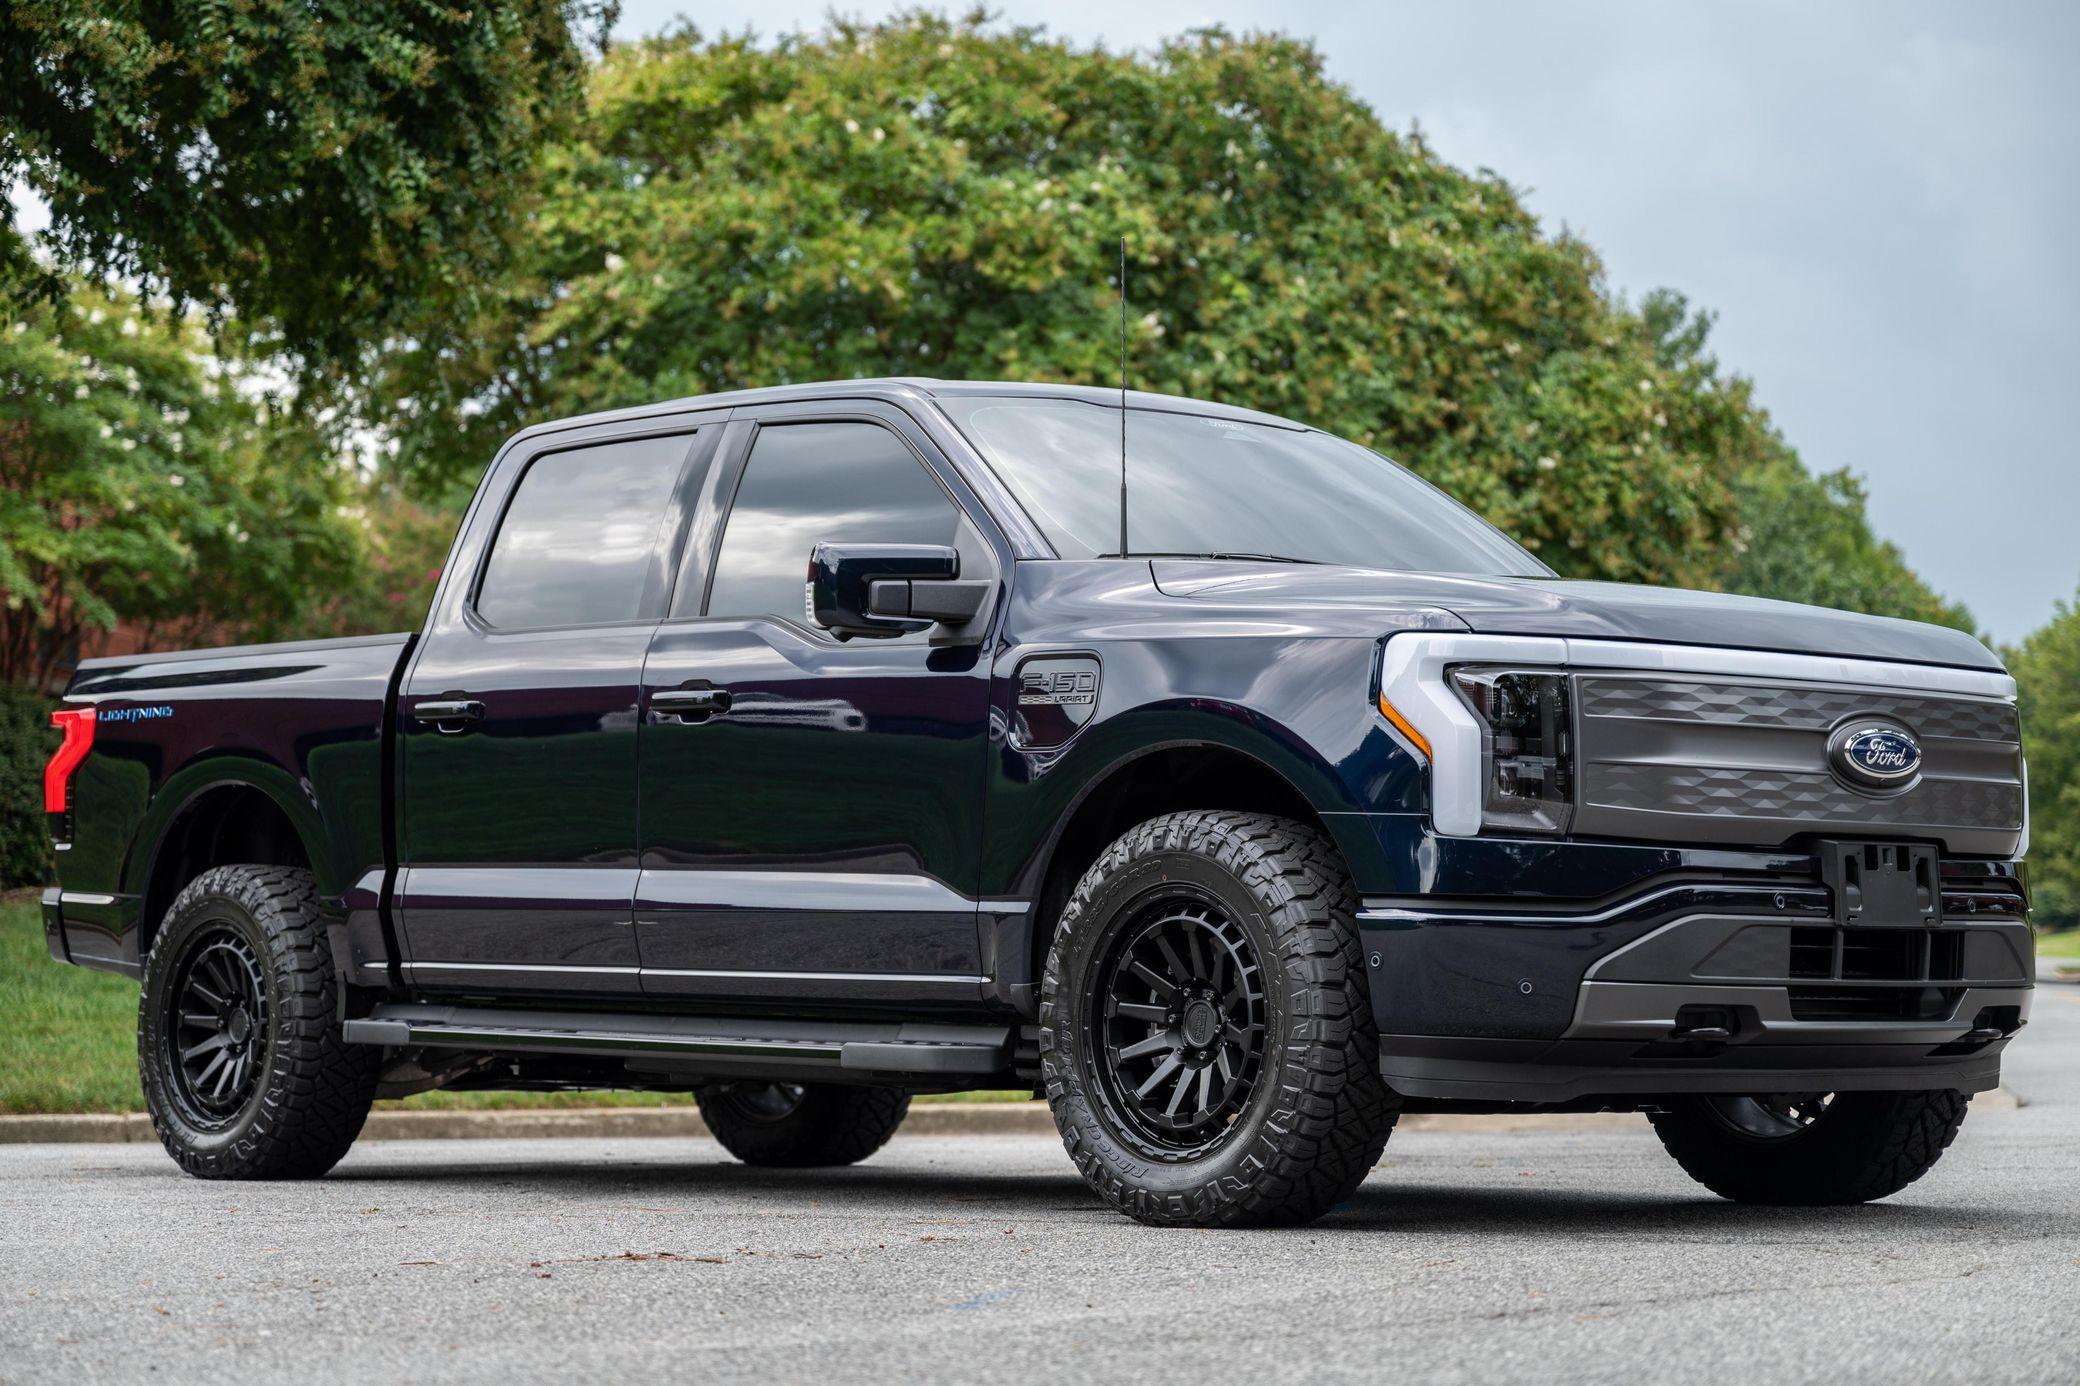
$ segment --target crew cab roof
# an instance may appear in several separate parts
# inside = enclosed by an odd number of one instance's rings
[[[1113,388],[1051,383],[936,379],[927,377],[882,377],[812,382],[715,393],[555,419],[522,429],[511,441],[518,441],[568,429],[694,411],[814,400],[875,399],[897,402],[924,402],[936,397],[986,395],[1065,399],[1115,408],[1122,394]],[[1188,413],[1300,430],[1307,426],[1272,414],[1215,402],[1150,392],[1128,391],[1126,396],[1131,408]]]

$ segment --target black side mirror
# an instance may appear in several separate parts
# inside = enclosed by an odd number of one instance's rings
[[[965,625],[981,611],[990,584],[983,581],[959,582],[960,558],[955,548],[933,545],[849,544],[825,542],[813,547],[808,571],[807,602],[811,619],[840,638],[889,638],[926,629],[935,624]]]

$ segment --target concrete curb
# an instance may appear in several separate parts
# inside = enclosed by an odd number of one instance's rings
[[[693,1106],[434,1111],[383,1109],[371,1114],[360,1138],[371,1141],[472,1139],[617,1138],[699,1138],[709,1132]],[[987,1103],[920,1103],[913,1106],[900,1132],[904,1136],[1056,1135],[1047,1105],[1039,1102]],[[156,1137],[146,1114],[0,1115],[0,1144],[156,1142]],[[1413,1115],[1402,1118],[1398,1130],[1501,1134],[1556,1133],[1645,1129],[1644,1117],[1627,1113],[1579,1114]],[[2001,1089],[1974,1097],[1978,1110],[2013,1110],[2021,1104],[2009,1090]]]
[[[141,1113],[125,1114],[41,1114],[0,1116],[0,1145],[39,1143],[122,1143],[155,1140],[148,1117]]]

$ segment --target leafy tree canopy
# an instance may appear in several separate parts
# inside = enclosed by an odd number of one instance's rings
[[[140,636],[165,642],[267,637],[295,626],[319,599],[356,572],[357,539],[340,511],[352,493],[313,432],[272,416],[239,364],[209,355],[199,329],[166,310],[143,316],[134,301],[82,290],[58,305],[38,305],[0,331],[0,603],[0,682],[44,686],[90,632],[128,622]]]
[[[429,298],[495,263],[513,206],[515,177],[531,166],[543,135],[578,103],[587,68],[571,25],[609,22],[612,0],[484,0],[468,5],[365,0],[0,0],[0,185],[22,179],[49,203],[54,221],[46,240],[60,270],[114,275],[279,328],[281,345],[307,360],[346,361],[406,303]],[[0,220],[0,289],[62,297],[63,282],[8,220]]]
[[[1853,483],[1812,481],[1751,402],[1746,382],[1722,376],[1703,348],[1708,320],[1668,297],[1634,311],[1607,291],[1595,253],[1572,236],[1546,234],[1502,179],[1453,169],[1326,78],[1313,47],[1288,38],[1199,31],[1144,57],[1080,48],[1031,30],[921,15],[772,44],[684,32],[615,50],[597,71],[582,133],[545,153],[540,201],[514,271],[458,314],[429,315],[378,382],[379,414],[398,430],[404,469],[433,490],[473,478],[506,432],[542,417],[721,389],[809,379],[904,373],[1109,383],[1118,377],[1114,259],[1120,235],[1130,238],[1130,374],[1137,386],[1238,402],[1308,420],[1392,454],[1472,503],[1566,574],[1706,586],[1779,582],[1769,547],[1779,528],[1744,523],[1744,477],[1762,467],[1814,523],[1863,520]],[[1837,579],[1784,591],[1931,612],[1941,605],[1863,527]],[[1748,561],[1728,565],[1746,535]]]
[[[1738,475],[1733,486],[1743,524],[1723,556],[1719,585],[1725,589],[1817,605],[1942,624],[1976,635],[1977,626],[1964,606],[1935,594],[1909,567],[1895,544],[1876,537],[1868,521],[1864,483],[1846,469],[1814,477],[1787,450]]]
[[[873,28],[839,23],[818,39],[704,41],[692,31],[615,50],[597,72],[584,135],[546,153],[542,195],[517,269],[468,313],[431,319],[381,384],[410,468],[437,482],[474,475],[504,432],[546,415],[745,385],[889,373],[1106,382],[1117,378],[1114,267],[1119,235],[1130,238],[1131,375],[1137,386],[1241,402],[1310,420],[1398,456],[1485,511],[1565,572],[1657,581],[1709,582],[1713,554],[1738,523],[1729,479],[1753,443],[1739,394],[1685,362],[1661,364],[1649,326],[1603,291],[1594,253],[1573,238],[1546,236],[1501,179],[1456,171],[1323,77],[1317,52],[1293,39],[1198,32],[1146,58],[1079,48],[1032,31],[918,15]]]
[[[1720,551],[1715,584],[1725,590],[1944,625],[1976,634],[1969,611],[1933,592],[1909,567],[1896,545],[1877,537],[1868,521],[1864,483],[1846,469],[1813,476],[1751,398],[1748,382],[1736,379],[1725,387],[1737,396],[1753,438],[1751,459],[1734,474],[1732,485],[1741,524]],[[1705,350],[1713,320],[1709,313],[1692,312],[1683,296],[1664,289],[1648,296],[1640,311],[1659,343],[1658,356],[1664,366],[1717,381],[1718,365]]]
[[[2008,663],[2019,685],[2026,751],[2029,757],[2032,842],[2030,866],[2038,922],[2061,927],[2080,927],[2080,602],[2059,604],[2055,617],[2008,654]]]

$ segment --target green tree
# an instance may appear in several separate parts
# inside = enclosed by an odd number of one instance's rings
[[[531,166],[543,134],[576,109],[587,67],[572,25],[605,30],[613,0],[484,0],[468,5],[358,0],[0,0],[0,186],[20,178],[50,203],[56,270],[41,264],[12,221],[0,218],[0,285],[62,297],[64,271],[115,275],[274,326],[288,351],[334,362],[352,358],[369,335],[389,325],[397,308],[483,272],[498,259],[516,202],[515,179]]]
[[[165,311],[144,316],[133,301],[83,289],[60,305],[35,305],[0,332],[0,680],[44,688],[90,632],[124,623],[149,644],[189,643],[202,636],[262,638],[294,629],[320,594],[349,583],[355,570],[355,537],[338,513],[349,487],[314,432],[271,411],[242,364],[207,354],[196,326]]]
[[[1604,289],[1597,257],[1576,239],[1545,234],[1504,181],[1455,170],[1323,76],[1317,52],[1295,40],[1198,32],[1145,57],[1080,48],[1031,31],[921,15],[761,45],[686,33],[616,49],[597,71],[583,136],[548,149],[524,253],[511,274],[458,310],[429,314],[384,366],[374,413],[396,426],[407,472],[437,490],[476,474],[502,434],[542,416],[746,385],[888,373],[1109,382],[1117,379],[1114,262],[1120,235],[1130,238],[1131,376],[1138,386],[1239,401],[1307,419],[1396,455],[1493,516],[1565,573],[1706,584],[1737,519],[1731,476],[1752,445],[1740,393],[1657,359],[1653,331]]]
[[[1714,315],[1692,309],[1682,294],[1660,289],[1643,300],[1640,312],[1657,343],[1657,359],[1666,371],[1727,396],[1746,422],[1740,431],[1744,456],[1731,481],[1741,524],[1720,551],[1714,585],[1728,591],[1941,624],[1977,634],[1969,612],[1935,593],[1906,563],[1896,545],[1878,538],[1869,524],[1864,484],[1846,468],[1814,477],[1752,398],[1752,384],[1740,377],[1725,378],[1707,348]]]
[[[361,535],[360,561],[351,581],[325,595],[301,623],[302,632],[312,637],[420,630],[461,520],[461,505],[427,505],[408,497],[379,477],[362,482],[362,493],[346,511]]]
[[[1941,597],[1910,569],[1896,545],[1875,536],[1867,516],[1863,482],[1846,469],[1813,477],[1788,450],[1743,472],[1733,483],[1742,520],[1740,530],[1726,550],[1718,584],[1726,590],[1940,624],[1975,634],[1978,628],[1964,606]]]
[[[43,809],[41,772],[59,738],[48,722],[53,702],[31,689],[0,684],[0,892],[48,880],[51,850]]]
[[[2037,920],[2058,927],[2080,926],[2080,603],[2060,603],[2053,619],[2007,655],[2019,686],[2026,753],[2029,761],[2032,840],[2030,863]]]

